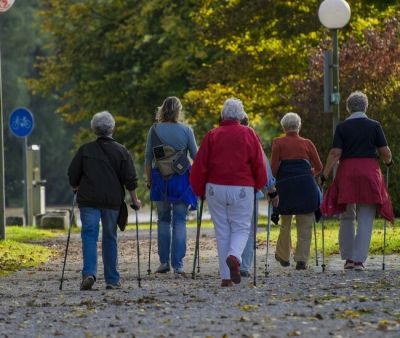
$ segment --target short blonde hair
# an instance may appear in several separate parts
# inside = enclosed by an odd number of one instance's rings
[[[179,99],[180,98],[174,97],[176,96],[172,96],[166,98],[163,103],[162,106],[158,107],[158,112],[157,110],[156,118],[158,122],[178,122],[179,116],[182,110],[182,105]]]
[[[284,132],[299,132],[301,127],[301,119],[299,115],[295,113],[292,112],[286,113],[280,122]]]

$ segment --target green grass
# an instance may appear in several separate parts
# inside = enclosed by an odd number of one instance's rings
[[[324,233],[325,241],[325,251],[327,255],[339,254],[339,245],[338,241],[339,223],[338,221],[329,220],[325,222],[325,229]],[[396,254],[400,253],[400,231],[397,227],[399,221],[397,219],[394,227],[387,222],[386,254]],[[377,219],[374,223],[374,228],[370,248],[370,254],[382,254],[383,236],[383,220]],[[275,245],[279,234],[279,227],[275,225],[271,227],[271,232],[270,237],[271,243]],[[322,237],[321,224],[317,222],[317,245],[319,252],[322,247]],[[265,243],[267,234],[260,229],[257,238],[260,243]],[[296,243],[296,228],[293,221],[292,226],[292,247],[295,247]],[[314,256],[314,236],[312,240],[311,252]],[[260,222],[259,226],[263,226],[265,230],[265,220]]]
[[[8,226],[6,229],[6,241],[0,241],[0,276],[3,276],[20,269],[37,266],[49,260],[54,253],[53,250],[38,244],[29,243],[57,236],[63,233],[63,231],[55,231],[43,230],[32,227],[26,227]]]

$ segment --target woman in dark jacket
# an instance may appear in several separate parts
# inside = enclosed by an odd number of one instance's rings
[[[356,91],[347,98],[347,110],[351,115],[337,126],[334,135],[333,146],[329,153],[325,169],[322,177],[322,181],[326,180],[335,164],[340,160],[336,175],[324,198],[321,210],[324,215],[331,215],[340,214],[340,221],[339,242],[342,259],[346,260],[343,268],[350,269],[363,270],[368,254],[372,232],[374,216],[377,210],[386,219],[393,223],[394,217],[391,203],[378,162],[379,155],[387,166],[392,165],[392,156],[380,123],[367,117],[368,99],[366,95],[361,92]],[[355,233],[355,225],[356,219],[358,224],[357,233]]]
[[[83,261],[81,290],[90,290],[96,280],[97,272],[97,244],[100,219],[102,224],[102,250],[105,280],[107,289],[121,288],[119,273],[117,269],[118,254],[117,241],[117,220],[121,204],[125,196],[124,186],[129,192],[134,206],[138,210],[141,204],[136,195],[135,190],[137,186],[137,176],[131,155],[124,146],[116,142],[112,137],[115,125],[114,117],[108,112],[104,111],[94,115],[91,121],[91,128],[97,137],[96,141],[85,144],[79,148],[68,169],[70,184],[77,193],[77,201],[79,206],[82,225],[81,232],[82,241]]]
[[[271,158],[272,173],[276,178],[276,185],[280,200],[277,212],[282,215],[281,227],[276,249],[275,259],[279,261],[282,266],[290,266],[289,262],[291,245],[291,237],[290,232],[292,217],[296,215],[297,239],[297,244],[294,256],[296,263],[296,269],[301,270],[306,269],[310,249],[312,233],[312,224],[314,220],[314,212],[319,208],[320,200],[320,194],[314,178],[322,169],[322,164],[317,151],[311,140],[299,137],[299,133],[301,126],[301,119],[299,115],[294,113],[288,113],[281,119],[281,124],[286,136],[273,139]]]

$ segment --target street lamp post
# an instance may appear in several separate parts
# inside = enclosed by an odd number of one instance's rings
[[[338,45],[338,30],[344,27],[350,21],[351,11],[349,4],[344,0],[324,0],[320,5],[318,13],[319,19],[323,26],[331,30],[332,38],[332,62],[330,66],[331,71],[332,85],[330,96],[330,105],[332,106],[333,118],[332,116],[333,124],[333,134],[340,117],[340,110],[339,106],[340,102],[339,79],[339,68]]]

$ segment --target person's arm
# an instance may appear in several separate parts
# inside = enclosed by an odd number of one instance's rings
[[[382,128],[380,124],[378,122],[378,125],[376,129],[376,146],[380,157],[387,166],[389,166],[393,164],[392,159],[392,154],[387,142],[385,135]]]
[[[310,160],[312,168],[312,172],[314,176],[316,176],[322,171],[323,165],[320,159],[319,155],[315,146],[311,141],[309,141],[308,148]]]
[[[151,185],[151,173],[153,156],[152,147],[152,142],[151,135],[153,126],[149,130],[147,137],[145,155],[145,164],[146,184],[149,189]]]
[[[209,138],[211,137],[207,133],[201,144],[194,161],[191,169],[190,176],[190,184],[195,195],[201,197],[205,197],[205,185],[207,180],[208,174],[208,161],[210,154],[210,142]]]
[[[279,167],[279,156],[280,158],[279,149],[279,145],[277,141],[277,139],[276,139],[272,141],[271,160],[271,165],[272,175],[275,177],[278,171]]]
[[[138,210],[141,206],[141,201],[137,198],[136,191],[135,191],[138,185],[137,183],[138,179],[133,159],[127,149],[126,152],[126,159],[122,161],[121,166],[122,179],[123,184],[129,192],[134,209]]]
[[[328,156],[325,167],[323,171],[323,176],[326,180],[328,178],[333,167],[338,161],[341,157],[342,153],[342,149],[338,148],[332,148],[329,153]]]
[[[141,206],[141,202],[137,197],[136,192],[135,190],[131,190],[130,192],[129,190],[129,193],[131,197],[132,205],[133,205],[135,210],[139,210]]]
[[[69,182],[74,192],[76,192],[79,188],[79,186],[83,171],[82,160],[82,146],[77,152],[73,158],[69,166],[68,170]]]
[[[198,149],[195,138],[192,128],[188,127],[188,138],[189,136],[188,148],[191,159],[194,160],[196,156]]]
[[[266,162],[266,158],[263,151],[262,146],[256,133],[252,129],[248,129],[253,132],[248,136],[253,138],[253,142],[254,146],[253,145],[252,151],[254,152],[252,158],[253,158],[252,169],[256,189],[259,190],[263,189],[267,183],[268,179],[267,175]]]
[[[390,149],[388,146],[384,146],[379,148],[378,149],[379,154],[385,164],[385,165],[389,166],[393,163],[392,160],[392,154]]]

